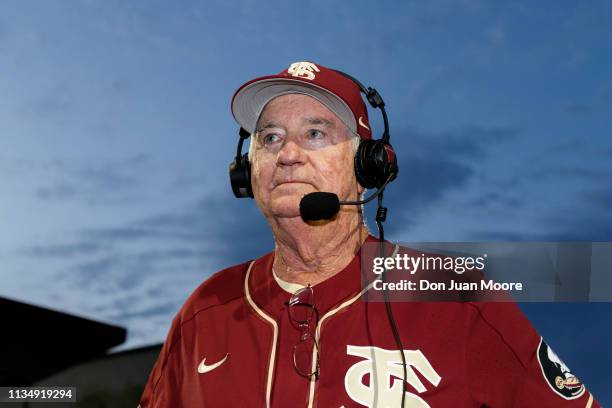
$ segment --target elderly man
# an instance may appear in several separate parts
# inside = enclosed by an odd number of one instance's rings
[[[346,206],[328,221],[306,222],[299,211],[302,197],[313,192],[333,192],[343,201],[358,201],[366,187],[380,187],[390,168],[371,169],[394,161],[394,154],[386,142],[374,146],[366,108],[360,96],[361,87],[350,77],[312,62],[299,62],[276,75],[256,79],[243,85],[234,96],[231,109],[240,126],[253,136],[248,156],[238,157],[232,168],[232,186],[236,195],[252,196],[270,225],[275,239],[274,251],[260,258],[217,272],[194,291],[175,318],[166,341],[149,378],[141,400],[141,408],[182,407],[400,407],[583,407],[598,406],[590,393],[548,347],[513,303],[406,302],[389,304],[365,301],[362,295],[372,287],[361,285],[360,264],[364,242],[377,242],[364,225],[360,206]],[[358,146],[369,142],[367,150]]]

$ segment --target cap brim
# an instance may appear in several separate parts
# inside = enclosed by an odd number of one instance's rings
[[[237,92],[232,101],[232,112],[237,122],[246,130],[252,134],[255,130],[256,123],[266,104],[276,97],[287,94],[299,93],[312,97],[330,109],[353,133],[357,132],[356,118],[346,102],[336,95],[322,87],[299,80],[274,77],[254,81],[246,85]]]

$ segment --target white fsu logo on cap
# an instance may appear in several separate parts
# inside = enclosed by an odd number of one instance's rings
[[[314,64],[310,62],[296,62],[291,64],[287,71],[291,75],[295,77],[300,77],[305,78],[311,80],[315,79],[315,75],[314,72],[320,72],[319,68]]]

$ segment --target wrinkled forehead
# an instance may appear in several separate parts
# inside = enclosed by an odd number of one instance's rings
[[[350,128],[343,122],[342,118],[338,116],[324,104],[311,95],[297,93],[293,92],[277,96],[271,99],[263,108],[257,120],[255,132],[260,131],[262,127],[267,126],[271,122],[274,124],[282,126],[284,122],[296,121],[313,124],[320,124],[340,130],[345,130],[350,133]]]

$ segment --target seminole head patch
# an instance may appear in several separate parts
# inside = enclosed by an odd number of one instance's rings
[[[580,381],[569,369],[550,347],[541,338],[537,353],[539,362],[544,378],[554,392],[560,396],[568,400],[580,397],[585,392],[585,387]]]

